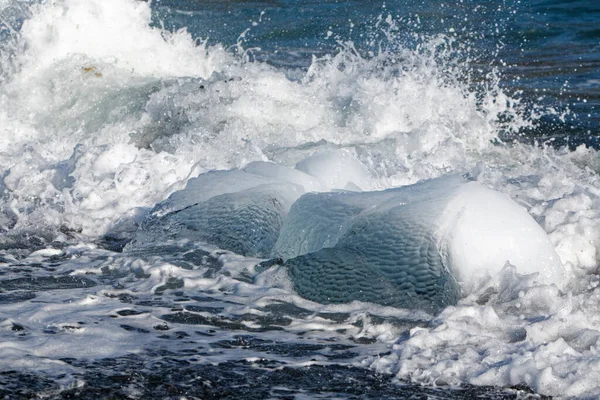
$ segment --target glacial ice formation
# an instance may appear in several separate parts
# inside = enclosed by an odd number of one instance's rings
[[[393,306],[422,309],[434,312],[457,301],[463,293],[469,293],[488,278],[498,274],[506,264],[516,265],[521,274],[537,274],[537,282],[560,285],[565,279],[562,266],[546,234],[524,209],[505,196],[456,175],[428,180],[409,186],[377,192],[314,193],[303,195],[292,205],[272,254],[284,258],[296,290],[304,297],[322,303],[340,303],[358,300]]]
[[[326,152],[302,161],[297,169],[267,162],[252,162],[241,170],[211,171],[189,180],[185,189],[172,193],[169,198],[155,206],[127,247],[130,250],[150,247],[159,242],[183,239],[206,242],[246,256],[269,257],[277,239],[284,219],[292,204],[302,195],[307,192],[329,191],[345,187],[362,190],[352,179],[358,177],[363,184],[366,173],[363,166],[356,160],[342,152]],[[331,171],[339,170],[342,165],[346,173],[332,175]],[[301,171],[302,167],[308,168],[311,174]]]
[[[347,156],[334,154],[313,156],[300,162],[295,169],[264,162],[252,163],[242,170],[211,171],[189,181],[186,189],[174,193],[152,211],[127,249],[139,249],[157,242],[182,239],[205,242],[247,256],[282,259],[294,287],[301,296],[320,303],[343,303],[357,300],[390,306],[422,309],[433,313],[456,302],[486,280],[497,275],[508,262],[522,274],[536,274],[537,283],[561,285],[565,280],[565,272],[546,234],[524,209],[507,197],[457,175],[445,176],[394,189],[361,192],[358,183],[368,185],[360,163]]]
[[[269,257],[272,248],[278,238],[283,219],[290,206],[304,191],[301,186],[289,182],[265,179],[258,175],[239,170],[230,171],[213,171],[189,181],[186,189],[174,193],[164,202],[155,207],[150,216],[142,224],[134,239],[127,246],[129,250],[153,246],[155,243],[183,239],[206,242],[246,256]]]

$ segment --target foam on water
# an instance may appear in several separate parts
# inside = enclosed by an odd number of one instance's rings
[[[191,336],[198,327],[174,312],[175,302],[155,303],[152,297],[179,291],[215,296],[221,310],[215,320],[225,328],[218,332],[233,340],[232,329],[253,329],[258,325],[280,327],[264,335],[279,340],[297,340],[298,332],[311,332],[301,340],[375,338],[375,344],[358,346],[350,362],[421,382],[509,386],[524,384],[541,393],[559,396],[599,396],[600,217],[600,165],[597,151],[581,147],[574,151],[518,144],[494,144],[501,131],[529,124],[516,101],[508,96],[491,80],[477,92],[471,91],[448,58],[453,41],[443,36],[423,40],[419,51],[402,47],[364,58],[347,43],[338,53],[314,60],[306,73],[279,69],[264,63],[250,61],[223,48],[195,42],[186,31],[171,33],[149,26],[152,12],[148,3],[130,0],[60,0],[36,5],[18,18],[27,18],[20,31],[3,38],[0,89],[0,243],[3,248],[26,248],[24,252],[3,252],[3,283],[34,273],[43,276],[91,276],[98,286],[62,291],[50,280],[35,301],[1,302],[2,368],[44,369],[57,375],[74,369],[62,357],[106,358],[161,345],[162,340],[146,334],[165,321]],[[130,238],[149,209],[205,171],[243,167],[253,161],[271,161],[292,167],[307,156],[340,149],[366,166],[366,171],[351,170],[361,189],[383,189],[449,174],[479,170],[478,183],[505,194],[524,207],[548,235],[567,273],[563,285],[541,284],[507,266],[498,277],[481,283],[466,297],[434,318],[420,312],[362,303],[323,306],[300,298],[291,291],[284,272],[276,267],[254,284],[247,281],[259,260],[213,249],[151,257],[125,256],[95,248],[102,236]],[[265,322],[267,306],[283,302],[310,312],[291,314],[288,324]],[[136,306],[147,312],[124,323],[117,316],[128,296],[138,296]],[[14,281],[3,289],[25,300],[29,290]],[[202,356],[217,362],[233,355],[211,350]],[[40,248],[64,249],[61,257],[50,249],[21,260],[16,258]],[[0,7],[4,15],[21,3],[2,1]],[[526,264],[528,248],[514,250]],[[323,314],[345,313],[341,321]],[[178,243],[161,243],[177,250]],[[200,311],[203,323],[211,316]]]

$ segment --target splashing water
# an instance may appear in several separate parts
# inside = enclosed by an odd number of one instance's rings
[[[131,0],[64,0],[38,3],[0,0],[0,264],[0,307],[3,342],[1,367],[58,377],[67,388],[76,388],[83,368],[74,360],[99,360],[101,370],[109,359],[133,354],[150,363],[152,350],[166,349],[188,363],[223,363],[243,359],[252,364],[276,354],[289,366],[348,364],[422,383],[440,385],[472,384],[505,387],[524,385],[543,395],[598,396],[598,262],[600,247],[600,167],[597,151],[581,146],[574,150],[502,140],[536,124],[536,118],[565,113],[543,105],[529,107],[518,93],[510,94],[498,69],[482,67],[482,59],[452,32],[428,34],[406,33],[418,16],[405,20],[381,15],[365,45],[327,29],[318,34],[338,40],[334,51],[320,50],[306,65],[269,61],[269,46],[251,52],[251,35],[232,49],[225,41],[200,39],[185,29],[167,31],[151,21],[162,5]],[[252,161],[272,161],[289,167],[317,152],[337,150],[360,161],[367,170],[367,190],[385,189],[453,173],[473,173],[481,184],[506,194],[528,211],[548,235],[568,274],[561,286],[535,284],[509,266],[435,317],[422,312],[356,302],[345,305],[320,305],[297,297],[281,269],[275,268],[252,281],[258,259],[241,256],[203,244],[156,243],[160,250],[152,255],[114,252],[128,242],[149,210],[198,175],[211,170],[240,168]]]

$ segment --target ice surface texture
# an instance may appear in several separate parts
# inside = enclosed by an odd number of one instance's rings
[[[281,191],[286,185],[282,184],[283,188],[273,185],[264,185],[234,193],[223,194],[168,214],[162,218],[150,220],[144,225],[145,232],[153,236],[151,240],[159,237],[163,239],[179,239],[183,238],[208,242],[243,255],[251,256],[268,257],[271,249],[277,239],[282,222],[284,208],[285,204],[282,200]]]
[[[408,187],[377,192],[351,193],[353,192],[305,194],[292,207],[274,250],[274,255],[284,257],[296,290],[303,297],[322,303],[342,303],[357,300],[408,308],[418,308],[433,312],[449,304],[455,304],[459,297],[460,288],[438,248],[435,227],[449,198],[465,181],[458,176],[432,180]]]
[[[456,175],[423,181],[413,185],[381,191],[353,191],[305,192],[316,189],[361,188],[352,180],[365,181],[360,171],[345,175],[337,181],[329,179],[336,174],[323,175],[322,171],[348,164],[348,159],[330,157],[334,164],[324,162],[325,157],[320,156],[299,162],[297,170],[268,163],[253,163],[243,170],[210,172],[190,181],[186,189],[173,194],[152,212],[128,248],[133,249],[172,239],[202,241],[247,256],[282,259],[295,289],[302,297],[325,304],[358,301],[437,312],[448,305],[456,303],[463,294],[472,290],[484,280],[497,275],[507,262],[517,266],[520,273],[537,274],[538,282],[561,284],[565,274],[546,234],[522,208],[507,197]]]
[[[300,170],[266,162],[252,162],[242,170],[211,171],[188,181],[186,189],[175,192],[166,200],[156,206],[142,225],[128,249],[150,247],[159,242],[184,239],[195,241],[203,241],[246,256],[269,257],[279,235],[283,220],[294,201],[307,191],[319,191],[336,189],[335,184],[361,189],[351,179],[355,176],[361,178],[366,174],[359,162],[341,153],[327,153],[304,160],[302,165],[312,170],[313,176]],[[336,169],[331,165],[344,166],[347,173],[336,175],[335,183],[325,183],[329,180],[327,171]],[[318,162],[310,163],[312,158]]]
[[[146,220],[128,248],[148,247],[159,242],[184,239],[207,242],[228,250],[247,256],[269,257],[271,250],[277,239],[285,214],[291,203],[289,197],[300,190],[294,184],[282,183],[263,184],[231,193],[218,194],[205,200],[162,215],[163,207],[156,211],[156,215]]]

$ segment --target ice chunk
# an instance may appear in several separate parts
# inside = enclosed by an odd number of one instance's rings
[[[340,303],[359,300],[400,307],[419,308],[433,312],[455,302],[487,278],[496,278],[507,262],[516,265],[519,273],[538,273],[538,283],[562,283],[565,273],[546,234],[524,209],[505,196],[457,176],[448,176],[405,187],[377,192],[308,194],[301,197],[292,207],[273,251],[273,256],[284,258],[294,285],[299,294],[311,300],[323,303]]]
[[[159,217],[151,217],[144,222],[131,243],[125,249],[130,250],[148,247],[171,240],[185,239],[204,242],[247,256],[267,257],[278,237],[284,216],[300,190],[297,186],[287,183],[273,183],[231,193],[220,194],[209,199]]]
[[[213,197],[229,193],[233,193],[269,183],[272,181],[263,177],[248,173],[242,170],[222,170],[220,171],[211,171],[189,180],[185,189],[175,192],[169,196],[169,198],[155,207],[152,211],[152,215],[160,217],[170,212],[181,210],[192,205],[205,201]]]
[[[391,306],[422,309],[432,312],[437,312],[446,305],[455,303],[460,295],[460,288],[438,248],[435,226],[448,202],[464,181],[460,176],[431,180],[407,187],[378,192],[309,194],[302,197],[293,205],[273,253],[284,258],[295,288],[300,295],[314,301],[324,303],[341,303],[359,300]]]
[[[125,251],[147,249],[170,240],[187,240],[208,243],[243,255],[265,257],[269,255],[278,237],[283,220],[293,202],[305,192],[304,186],[316,185],[314,178],[294,169],[266,162],[257,162],[249,164],[244,170],[211,171],[189,180],[185,189],[175,192],[166,200],[156,206],[142,224],[134,238],[126,247]]]
[[[189,181],[185,189],[174,193],[164,202],[158,205],[143,223],[126,250],[147,249],[170,240],[200,241],[247,256],[283,259],[295,289],[303,297],[322,303],[341,303],[359,300],[391,306],[422,309],[435,313],[490,279],[497,279],[506,262],[515,265],[519,274],[538,274],[535,282],[560,284],[565,280],[562,266],[546,234],[524,209],[507,197],[457,175],[423,181],[413,185],[381,191],[361,192],[346,191],[305,193],[342,182],[349,184],[346,178],[359,176],[349,166],[346,177],[343,166],[353,164],[335,152],[329,160],[322,154],[297,164],[308,172],[316,174],[314,166],[341,167],[339,176],[316,177],[292,168],[265,162],[253,162],[241,170],[209,172]]]
[[[219,195],[238,192],[259,186],[278,182],[291,183],[299,186],[302,190],[301,194],[307,191],[323,191],[323,185],[319,180],[312,176],[292,168],[268,162],[252,162],[242,169],[209,171],[189,180],[185,188],[171,194],[168,199],[160,203],[150,213],[155,216],[161,216],[167,213],[179,210]]]

